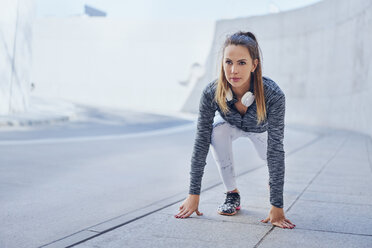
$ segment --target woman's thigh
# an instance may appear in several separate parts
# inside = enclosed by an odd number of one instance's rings
[[[213,123],[213,131],[212,136],[220,135],[221,136],[228,136],[230,139],[232,141],[243,135],[244,134],[240,133],[238,128],[232,125],[222,118],[218,112],[216,112]]]
[[[260,133],[250,132],[246,132],[232,125],[224,120],[220,115],[218,111],[217,111],[213,122],[213,126],[212,141],[216,141],[215,136],[217,135],[226,137],[223,140],[227,141],[226,138],[228,135],[230,142],[240,137],[248,137],[252,142],[261,159],[266,161],[267,157],[267,140],[268,136],[267,131]],[[217,127],[222,126],[219,128]]]

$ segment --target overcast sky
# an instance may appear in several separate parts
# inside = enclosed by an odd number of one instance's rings
[[[183,1],[171,0],[82,0],[37,0],[37,16],[40,17],[54,16],[63,17],[83,14],[85,4],[92,6],[106,12],[108,17],[152,20],[157,19],[197,19],[213,21],[219,19],[242,17],[272,13],[279,11],[284,11],[298,8],[313,4],[322,0],[227,0],[185,0]]]

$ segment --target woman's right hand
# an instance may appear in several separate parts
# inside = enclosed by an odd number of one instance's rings
[[[197,215],[200,216],[204,214],[198,211],[198,207],[199,203],[200,195],[195,195],[189,194],[189,195],[182,204],[179,208],[179,213],[174,216],[176,218],[185,218],[189,217],[192,213],[196,212]]]

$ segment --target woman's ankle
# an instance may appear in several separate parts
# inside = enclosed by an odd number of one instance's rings
[[[240,193],[238,189],[234,189],[234,190],[226,192],[229,193]]]

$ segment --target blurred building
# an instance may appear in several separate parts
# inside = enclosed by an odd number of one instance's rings
[[[96,17],[106,17],[107,14],[105,12],[95,8],[88,5],[85,5],[84,8],[85,12],[84,13],[89,16]]]
[[[16,1],[10,0],[2,0],[0,3],[0,115],[6,115],[11,113],[22,112],[26,111],[29,104],[29,96],[31,84],[31,65],[32,43],[32,26],[35,9],[33,0],[20,0]]]

